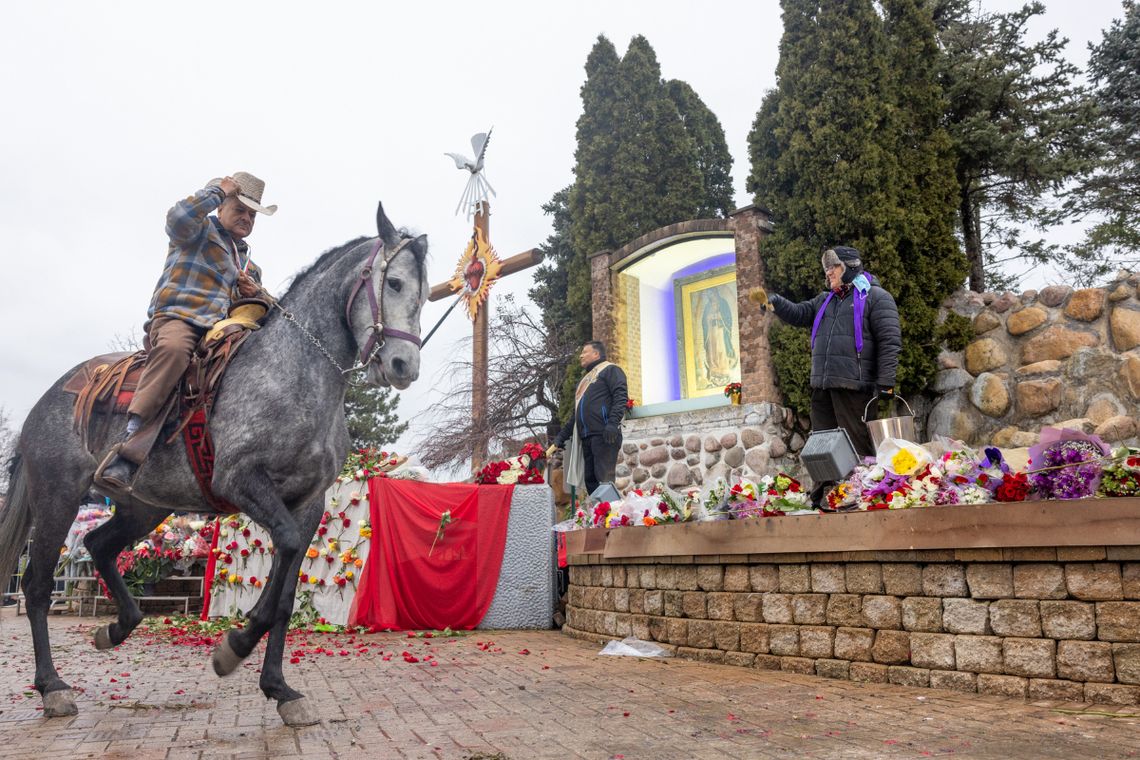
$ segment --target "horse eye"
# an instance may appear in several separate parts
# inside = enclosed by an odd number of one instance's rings
[[[402,288],[402,281],[398,279],[390,278],[387,281],[389,286],[397,293],[401,292]]]

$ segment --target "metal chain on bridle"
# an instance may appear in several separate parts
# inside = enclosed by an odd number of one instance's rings
[[[373,246],[359,277],[354,285],[347,302],[345,312],[347,322],[351,327],[351,309],[362,288],[367,292],[372,321],[369,327],[369,339],[359,353],[360,363],[346,369],[336,360],[319,339],[276,300],[272,303],[282,314],[285,319],[298,327],[309,340],[344,377],[348,384],[358,388],[365,384],[352,381],[351,375],[369,367],[385,344],[385,338],[395,338],[409,341],[418,347],[423,346],[419,336],[382,325],[382,294],[387,278],[388,265],[413,239],[409,237],[403,239],[389,251],[379,237]],[[384,255],[379,265],[380,279],[379,295],[372,281],[373,264],[381,250]]]

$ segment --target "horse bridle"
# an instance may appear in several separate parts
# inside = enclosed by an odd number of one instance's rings
[[[370,333],[368,340],[360,352],[360,363],[357,368],[362,369],[369,366],[385,343],[385,338],[401,339],[411,342],[418,348],[422,346],[421,339],[416,335],[382,325],[382,295],[386,282],[388,265],[414,238],[406,237],[390,250],[384,244],[382,238],[378,238],[372,248],[358,279],[353,287],[347,302],[345,314],[347,322],[351,327],[351,312],[356,298],[362,287],[367,292],[372,322],[368,329]],[[380,277],[379,296],[372,280],[373,265],[381,251],[385,253],[378,266]]]

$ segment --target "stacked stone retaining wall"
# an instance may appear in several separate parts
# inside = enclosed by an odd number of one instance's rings
[[[836,552],[780,555],[690,556],[607,560],[596,554],[572,555],[566,633],[599,641],[630,636],[658,642],[683,658],[869,682],[884,682],[1026,698],[1122,704],[1140,704],[1140,548],[1132,546]]]

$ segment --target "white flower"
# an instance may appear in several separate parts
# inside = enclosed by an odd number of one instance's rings
[[[368,526],[368,521],[365,519],[360,519],[358,522],[358,527],[363,528]]]
[[[522,470],[511,469],[503,472],[498,478],[498,484],[514,484],[522,474]]]
[[[205,525],[207,521],[201,520],[194,520],[189,522],[188,526],[191,530],[196,531],[200,531]]]

